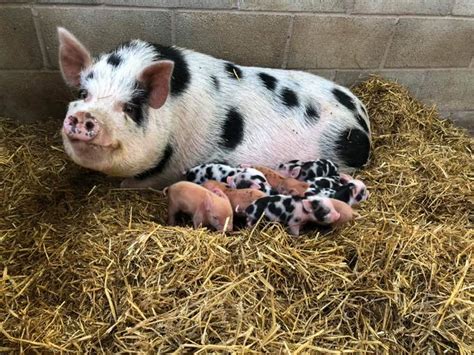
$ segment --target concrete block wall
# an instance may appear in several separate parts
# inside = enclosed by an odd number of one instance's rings
[[[329,78],[348,87],[368,77],[369,73],[377,73],[406,85],[416,97],[427,103],[436,104],[443,115],[474,132],[474,0],[194,0],[0,0],[0,115],[27,121],[63,116],[72,91],[65,87],[58,71],[56,26],[63,26],[69,29],[95,53],[111,49],[122,41],[139,38],[167,45],[173,44],[193,49],[242,64],[305,70]]]

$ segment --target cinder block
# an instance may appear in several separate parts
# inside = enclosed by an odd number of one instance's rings
[[[464,70],[437,70],[427,71],[424,82],[418,94],[418,98],[429,104],[435,104],[440,110],[447,111],[457,111],[474,110],[474,102],[472,94],[474,79],[474,70],[470,69]]]
[[[336,73],[335,80],[338,84],[349,87],[357,84],[368,79],[371,74],[376,74],[388,79],[399,83],[407,87],[413,95],[416,95],[421,86],[423,80],[424,72],[419,70],[406,71],[388,70],[365,70],[361,71],[357,70],[345,70],[341,71],[337,70]]]
[[[38,120],[43,120],[50,117],[60,119],[65,115],[68,103],[72,97],[71,91],[67,88],[58,72],[4,71],[0,71],[0,87],[8,87],[8,90],[0,90],[0,116],[17,119],[22,122],[32,122]],[[61,126],[58,120],[58,129]]]
[[[176,16],[176,41],[178,45],[199,51],[243,65],[250,65],[276,67],[281,67],[285,45],[291,17],[284,15],[245,14],[188,12],[179,12]]]
[[[474,20],[456,19],[433,19],[411,18],[404,18],[397,24],[395,34],[386,60],[385,67],[467,67],[469,64],[474,53]]]
[[[323,0],[296,0],[292,1],[284,0],[275,0],[271,1],[265,0],[240,0],[240,9],[247,10],[259,10],[282,11],[297,11],[320,12],[345,12],[346,8],[346,1],[342,0],[335,0],[331,1]]]
[[[320,68],[365,68],[378,67],[384,54],[385,46],[391,35],[396,19],[394,18],[358,17],[300,16],[295,18],[290,48],[288,67],[313,69]]]
[[[400,14],[404,15],[409,14],[415,14],[422,15],[420,14],[435,15],[445,15],[449,14],[451,8],[454,0],[355,0],[352,13],[359,14]]]
[[[329,80],[334,80],[335,74],[335,70],[327,70],[321,69],[323,70],[310,70],[307,72],[320,76]]]
[[[166,45],[171,44],[171,26],[170,13],[166,11],[132,10],[97,8],[84,8],[38,8],[39,18],[50,62],[54,68],[58,68],[58,44],[56,28],[61,25],[70,31],[81,40],[92,53],[96,54],[113,49],[122,42],[132,39],[141,39]]]
[[[474,111],[441,111],[440,115],[452,121],[457,126],[463,128],[467,130],[471,136],[474,136]]]
[[[27,8],[0,8],[0,68],[16,69],[17,68],[40,68],[44,65],[32,17],[31,10]]]
[[[103,0],[107,4],[117,5],[140,6],[160,7],[169,8],[181,8],[212,9],[227,9],[231,8],[236,7],[236,0],[198,0],[200,1],[192,0]]]
[[[472,0],[456,0],[453,8],[452,13],[453,15],[474,16],[474,1]]]

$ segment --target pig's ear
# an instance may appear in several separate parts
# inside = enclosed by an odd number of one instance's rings
[[[152,108],[157,109],[164,105],[170,92],[170,82],[174,66],[174,62],[166,60],[162,60],[154,63],[145,68],[138,77],[138,80],[142,82],[149,91],[149,104]]]
[[[296,178],[300,175],[301,169],[301,167],[296,167],[291,170],[290,175],[292,178]]]
[[[312,202],[306,199],[302,201],[303,205],[303,208],[304,212],[308,213],[312,213],[313,209],[313,207],[311,203]]]
[[[79,87],[80,83],[80,77],[81,71],[92,64],[91,56],[88,50],[82,45],[80,41],[64,28],[58,26],[59,52],[59,62],[61,71],[66,83],[74,87]]]
[[[228,176],[226,179],[226,182],[229,187],[233,189],[236,189],[236,185],[232,176]]]

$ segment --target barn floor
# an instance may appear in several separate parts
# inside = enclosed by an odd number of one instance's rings
[[[358,175],[369,187],[372,197],[358,210],[362,217],[351,224],[323,235],[316,232],[297,238],[290,237],[275,223],[226,236],[203,229],[174,228],[164,225],[166,206],[161,194],[155,191],[120,191],[116,181],[78,167],[65,158],[58,134],[59,123],[18,126],[7,120],[0,120],[0,195],[0,351],[56,351],[101,352],[167,351],[292,352],[358,352],[425,353],[457,352],[468,354],[474,350],[473,258],[474,236],[472,225],[472,139],[449,123],[439,119],[434,109],[425,107],[410,97],[403,87],[374,77],[354,89],[370,110],[374,133],[373,152],[370,165]]]

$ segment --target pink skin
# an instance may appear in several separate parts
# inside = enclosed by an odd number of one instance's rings
[[[181,181],[168,187],[163,190],[164,194],[168,197],[168,224],[172,225],[176,224],[175,216],[178,212],[182,212],[192,215],[194,228],[198,228],[200,225],[207,226],[211,226],[219,231],[223,231],[227,218],[228,220],[226,231],[232,231],[233,213],[232,207],[229,200],[225,194],[216,194],[201,186],[187,181]]]
[[[339,219],[335,222],[336,225],[340,225],[348,222],[354,219],[354,212],[350,205],[344,202],[334,199],[330,199],[335,209],[340,215]]]
[[[235,212],[240,214],[244,210],[252,203],[256,200],[267,195],[263,192],[253,188],[241,189],[235,189],[229,188],[226,184],[212,180],[208,180],[202,184],[202,186],[219,195],[222,193],[226,195],[230,201],[232,208]]]
[[[264,174],[269,184],[281,194],[283,194],[303,197],[305,192],[309,189],[309,184],[305,182],[300,181],[292,177],[286,177],[278,172],[267,167],[261,166],[254,166],[252,167],[258,170]]]
[[[88,112],[77,112],[73,115],[70,115],[65,118],[63,125],[63,130],[66,135],[72,140],[77,140],[87,142],[93,140],[97,136],[100,131],[100,126],[96,119]]]

